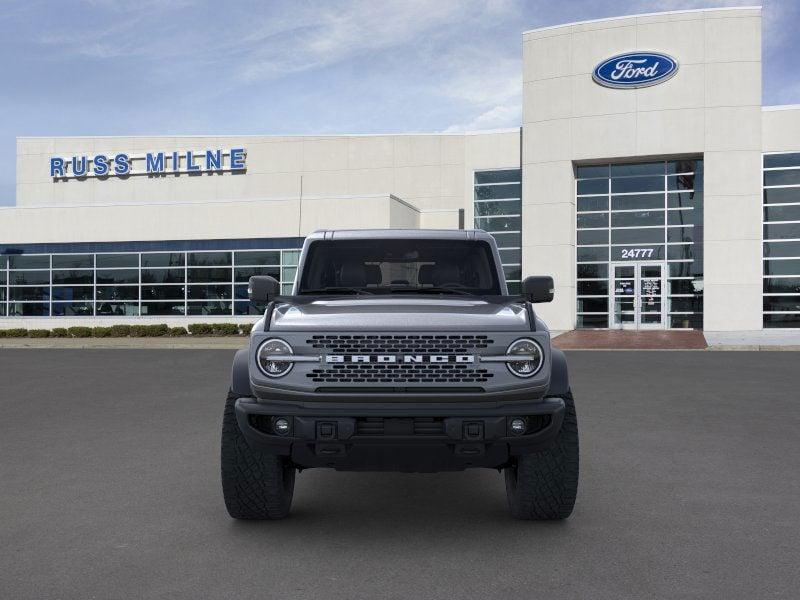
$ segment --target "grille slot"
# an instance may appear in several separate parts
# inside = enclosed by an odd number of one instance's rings
[[[476,367],[474,363],[359,363],[345,362],[327,364],[323,367],[313,369],[306,376],[316,383],[397,384],[447,384],[486,383],[493,375],[488,369]],[[315,335],[305,341],[312,348],[326,351],[332,354],[353,355],[452,355],[469,353],[486,348],[495,342],[486,335]]]
[[[398,429],[398,424],[387,426],[385,418],[375,417],[357,418],[356,423],[356,435],[361,436],[378,436],[398,434],[412,434],[416,436],[428,436],[445,435],[444,422],[442,418],[433,418],[421,417],[405,419],[394,419],[394,421],[404,422]]]

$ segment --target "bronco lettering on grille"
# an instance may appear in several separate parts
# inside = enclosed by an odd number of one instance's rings
[[[430,354],[408,355],[381,354],[379,355],[350,355],[333,354],[325,356],[325,362],[330,364],[341,363],[368,363],[391,364],[401,363],[405,364],[426,363],[438,364],[457,363],[474,363],[475,359],[474,355],[436,355]]]

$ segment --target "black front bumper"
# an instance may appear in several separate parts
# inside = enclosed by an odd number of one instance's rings
[[[253,449],[291,456],[292,461],[302,468],[329,467],[342,470],[427,472],[465,469],[471,467],[501,467],[509,463],[513,456],[536,452],[552,446],[563,421],[565,406],[562,398],[552,397],[536,401],[439,403],[292,403],[257,400],[247,397],[236,401],[237,422],[248,443]],[[510,421],[517,417],[523,418],[528,426],[525,433],[516,435],[511,432]],[[279,417],[289,421],[289,432],[281,435],[274,431],[274,423]]]

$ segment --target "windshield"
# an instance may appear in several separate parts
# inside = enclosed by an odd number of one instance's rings
[[[309,247],[299,286],[299,294],[333,294],[444,293],[453,294],[500,295],[501,291],[491,247],[487,242],[465,240],[382,239],[378,240],[324,240],[313,242]]]

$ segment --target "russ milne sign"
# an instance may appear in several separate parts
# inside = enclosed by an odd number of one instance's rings
[[[678,62],[673,58],[665,54],[650,52],[632,52],[614,56],[597,65],[593,73],[593,80],[600,85],[612,88],[638,88],[652,86],[663,82],[675,75],[678,69]]]
[[[209,149],[198,152],[193,151],[151,152],[140,155],[130,155],[126,153],[117,153],[113,155],[99,154],[92,156],[50,157],[50,177],[55,179],[121,177],[133,175],[154,175],[229,172],[240,172],[246,170],[246,150],[242,148],[233,148],[229,150]]]

